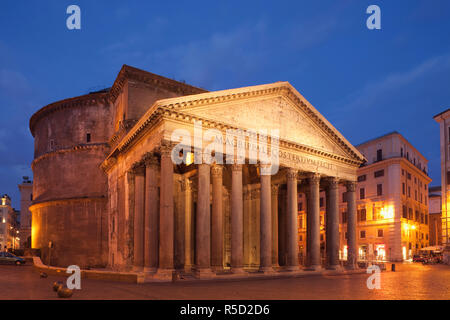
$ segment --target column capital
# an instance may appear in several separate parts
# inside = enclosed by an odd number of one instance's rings
[[[252,190],[251,191],[251,199],[259,199],[261,195],[261,193],[260,189],[254,189]]]
[[[288,181],[297,180],[298,170],[293,168],[288,168],[286,171],[286,176]]]
[[[272,195],[278,195],[279,186],[278,184],[274,184],[272,185],[271,186],[271,191]]]
[[[159,161],[157,157],[154,153],[150,152],[146,153],[145,153],[143,157],[143,161],[145,165],[145,166],[150,167],[156,167],[159,165]]]
[[[260,170],[260,175],[271,175],[272,170],[272,166],[271,164],[267,164],[259,163],[258,166]]]
[[[348,181],[345,183],[346,189],[347,187],[347,192],[355,192],[356,190],[356,182],[354,181]]]
[[[194,155],[195,161],[193,161],[197,164],[205,164],[212,165],[215,161],[215,157],[210,153],[212,152],[205,149],[195,148],[194,151]]]
[[[297,174],[297,170],[289,168],[287,171],[287,210],[286,214],[287,230],[287,258],[288,260],[286,266],[288,271],[293,271],[298,270],[298,219],[297,221],[298,213],[298,203]]]
[[[247,185],[246,188],[245,186],[243,191],[244,195],[244,199],[246,200],[250,200],[251,199],[252,191],[250,188],[249,189]]]
[[[142,161],[137,161],[139,162],[135,162],[132,166],[132,169],[131,169],[135,175],[144,175],[145,171],[145,166],[144,166]]]
[[[318,173],[309,173],[308,176],[308,180],[310,184],[318,185],[320,183],[321,175]]]
[[[186,178],[180,180],[181,187],[181,191],[184,192],[188,191],[188,192],[193,190],[193,185],[192,181]]]
[[[161,156],[171,156],[172,148],[173,150],[173,144],[170,142],[166,140],[162,140],[161,142],[160,149]]]
[[[221,178],[223,173],[223,166],[218,164],[213,164],[211,167],[211,174],[213,178]]]
[[[242,171],[242,169],[243,165],[241,164],[231,164],[231,167],[232,171]]]
[[[131,168],[127,170],[126,173],[127,182],[130,183],[134,180],[135,172],[134,173],[133,168],[132,170]]]
[[[339,178],[335,177],[329,177],[327,178],[326,178],[329,185],[329,188],[334,189],[338,188],[339,182]]]

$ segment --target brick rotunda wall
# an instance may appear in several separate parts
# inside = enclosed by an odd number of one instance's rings
[[[35,155],[32,167],[34,176],[33,193],[33,204],[30,208],[32,215],[32,247],[41,249],[41,253],[44,264],[49,262],[53,265],[65,267],[73,264],[82,267],[98,267],[107,265],[108,249],[107,178],[99,167],[108,151],[107,141],[111,135],[112,125],[109,104],[104,93],[97,93],[57,102],[43,108],[33,115],[30,121],[30,128],[35,140]],[[49,241],[54,242],[50,253]]]

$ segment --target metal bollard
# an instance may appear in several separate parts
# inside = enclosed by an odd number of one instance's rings
[[[391,271],[395,272],[395,264],[392,264],[391,267]]]

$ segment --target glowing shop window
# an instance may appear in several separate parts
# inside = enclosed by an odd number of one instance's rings
[[[188,166],[193,163],[194,163],[194,154],[195,153],[187,152],[185,161],[187,166]]]

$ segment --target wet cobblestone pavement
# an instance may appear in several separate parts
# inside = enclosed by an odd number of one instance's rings
[[[135,284],[83,279],[81,283],[82,289],[76,291],[71,299],[150,299],[154,300],[163,299],[299,299],[440,299],[450,300],[450,266],[442,265],[428,265],[405,263],[396,265],[397,272],[386,271],[381,273],[381,289],[367,289],[366,282],[370,274],[361,274],[330,276],[316,276],[304,278],[277,279],[267,280],[185,282],[153,284]],[[30,266],[8,266],[0,265],[0,299],[58,299],[56,293],[52,289],[53,282],[64,278],[50,275],[47,279],[41,279],[36,271]]]

